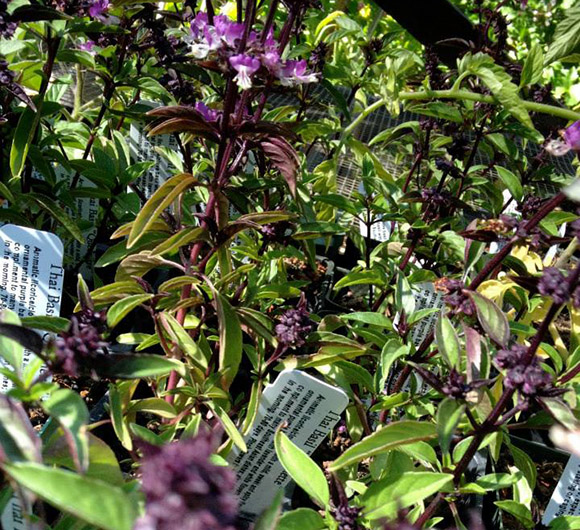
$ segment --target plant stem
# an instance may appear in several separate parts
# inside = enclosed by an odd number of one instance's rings
[[[466,100],[491,104],[499,104],[499,102],[495,97],[481,94],[462,89],[449,89],[445,90],[426,90],[414,92],[400,92],[398,96],[401,101],[416,101],[440,99]],[[568,109],[545,104],[521,100],[523,106],[527,111],[547,114],[572,121],[580,120],[580,113]],[[390,102],[385,99],[380,99],[364,109],[343,132],[343,139],[350,135],[363,120],[369,115],[383,106]]]

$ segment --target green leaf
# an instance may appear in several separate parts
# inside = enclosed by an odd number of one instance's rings
[[[524,63],[520,80],[520,87],[531,85],[541,81],[544,65],[544,58],[542,48],[540,44],[536,42],[532,46]]]
[[[393,330],[393,326],[392,322],[389,318],[384,315],[380,313],[370,312],[355,312],[342,315],[339,316],[343,320],[359,322],[366,324],[373,325],[383,328],[390,331]]]
[[[315,239],[331,235],[342,234],[345,232],[345,228],[336,223],[319,221],[319,222],[302,223],[293,235],[293,238],[298,240],[311,239]]]
[[[333,462],[329,466],[329,471],[335,471],[344,467],[355,463],[375,455],[386,452],[403,445],[434,438],[437,436],[436,426],[432,423],[413,421],[398,421],[390,424],[372,434],[349,448]]]
[[[280,462],[284,468],[292,478],[317,504],[323,508],[328,507],[330,502],[330,494],[328,484],[325,476],[323,472],[315,462],[304,452],[291,441],[280,428],[276,431],[274,442],[276,453]]]
[[[435,330],[435,339],[439,350],[446,360],[450,367],[459,369],[460,359],[460,344],[455,330],[450,320],[441,314],[436,323]]]
[[[67,319],[62,317],[48,316],[31,316],[29,317],[23,317],[21,320],[23,326],[30,328],[56,333],[60,333],[67,330],[70,325],[70,321]]]
[[[96,365],[97,370],[100,375],[113,378],[128,379],[133,379],[149,377],[157,377],[166,375],[172,371],[184,372],[184,365],[180,361],[155,354],[110,354],[99,359],[99,364]]]
[[[496,169],[500,178],[514,199],[519,202],[523,199],[523,188],[521,183],[519,177],[512,172],[505,168],[500,166],[495,166]]]
[[[526,528],[534,528],[535,526],[530,510],[524,505],[518,502],[511,500],[495,501],[494,504],[502,510],[507,512],[515,517],[521,525],[522,524]]]
[[[47,399],[42,402],[44,410],[59,423],[67,435],[67,439],[75,465],[80,474],[87,470],[89,462],[89,449],[86,425],[89,420],[89,412],[85,403],[78,393],[66,388],[61,388],[52,393]]]
[[[163,399],[153,397],[151,398],[145,398],[132,401],[131,402],[127,410],[127,414],[130,414],[138,412],[143,412],[157,415],[164,418],[175,418],[176,414],[174,406]]]
[[[58,62],[65,63],[76,63],[93,69],[96,67],[95,60],[92,55],[92,54],[86,51],[71,49],[61,49],[57,54],[56,58]]]
[[[494,302],[474,291],[468,293],[475,305],[478,319],[482,327],[495,342],[505,347],[509,339],[510,335],[509,323],[505,315],[501,310]]]
[[[86,473],[86,477],[102,480],[113,485],[122,486],[125,482],[115,454],[111,448],[102,440],[89,432],[88,434],[89,452],[89,464]],[[51,436],[43,450],[43,457],[44,463],[74,470],[75,466],[69,450],[65,437],[60,430],[56,432],[57,436]]]
[[[317,512],[309,508],[299,508],[292,511],[284,513],[280,519],[276,530],[323,530],[327,528],[327,526],[322,516]]]
[[[401,344],[399,340],[395,339],[390,339],[382,348],[379,367],[376,373],[377,383],[376,393],[381,393],[385,388],[386,382],[392,367],[396,360],[403,356],[410,354],[410,346]]]
[[[228,389],[237,372],[242,356],[242,332],[239,320],[237,315],[227,300],[220,293],[216,292],[214,293],[219,326],[219,368],[222,375],[222,381],[224,389]]]
[[[415,312],[415,297],[412,289],[407,279],[401,271],[398,275],[396,292],[395,294],[395,298],[397,309],[404,310],[406,315],[410,315]]]
[[[14,462],[25,460],[39,462],[41,462],[41,443],[39,438],[33,428],[26,412],[20,403],[19,403],[0,393],[0,449],[4,459]]]
[[[457,427],[463,416],[465,409],[465,405],[462,405],[452,398],[445,398],[440,404],[437,411],[437,429],[440,447],[443,453],[447,454],[449,451],[452,437]]]
[[[438,492],[450,485],[453,479],[453,475],[445,473],[417,472],[407,472],[402,475],[395,474],[371,485],[361,497],[364,508],[364,517],[370,520],[393,517],[400,510],[417,503]]]
[[[107,314],[107,323],[110,328],[114,328],[118,323],[134,309],[146,301],[150,300],[154,296],[151,294],[137,294],[122,299],[114,303],[108,311]]]
[[[30,192],[26,194],[26,198],[32,200],[39,206],[46,211],[65,228],[70,235],[77,241],[82,244],[85,242],[83,234],[77,225],[65,211],[54,201],[50,198],[38,193]]]
[[[123,446],[129,451],[131,451],[133,447],[132,441],[128,427],[124,420],[123,413],[122,395],[117,386],[112,384],[109,387],[110,415],[114,431]]]
[[[15,338],[5,334],[0,329],[0,356],[4,358],[15,370],[16,374],[20,374],[22,369],[23,355],[23,347]],[[20,326],[21,321],[14,311],[6,310],[2,311],[2,324],[11,324],[15,326]]]
[[[36,130],[37,125],[39,118],[39,114],[27,106],[22,113],[18,122],[13,139],[10,154],[10,167],[13,177],[19,177],[24,167],[25,161]]]
[[[247,452],[247,447],[245,442],[242,436],[230,418],[226,411],[219,406],[209,401],[208,405],[213,411],[222,425],[224,429],[235,445],[239,448],[244,452]]]
[[[61,469],[51,468],[39,464],[29,463],[6,464],[2,466],[5,472],[20,485],[31,491],[39,497],[63,512],[72,514],[86,522],[104,530],[132,530],[137,514],[137,507],[131,498],[122,489],[102,481],[81,476],[73,472]]]
[[[278,530],[278,524],[281,514],[282,502],[284,495],[284,491],[280,490],[276,495],[275,499],[269,507],[265,509],[259,517],[254,525],[253,530]]]
[[[549,525],[549,528],[553,530],[580,530],[580,516],[561,516],[552,520]]]
[[[196,227],[194,228],[188,228],[181,230],[158,245],[151,251],[151,255],[160,255],[175,252],[180,248],[193,242],[197,241],[208,240],[208,231],[201,227]]]
[[[565,11],[565,19],[559,23],[554,34],[554,38],[548,49],[545,60],[545,64],[547,65],[555,61],[580,51],[580,5],[576,4]]]
[[[142,208],[136,218],[132,226],[127,243],[127,248],[131,248],[149,229],[153,224],[161,215],[166,208],[182,193],[189,188],[197,184],[197,179],[189,174],[183,173],[172,177],[163,183]]]
[[[205,371],[207,369],[208,361],[206,357],[200,348],[191,337],[187,331],[179,323],[175,318],[168,313],[165,312],[160,314],[160,319],[173,342],[176,343],[180,350],[193,360],[194,363],[201,369]]]
[[[517,481],[521,479],[523,475],[520,471],[514,474],[506,473],[494,473],[483,476],[476,480],[476,484],[488,491],[493,491],[510,487],[514,485]]]

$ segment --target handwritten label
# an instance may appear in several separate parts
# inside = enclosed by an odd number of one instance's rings
[[[580,457],[576,456],[571,456],[555,489],[543,516],[542,523],[547,526],[554,518],[564,515],[576,516],[580,515]]]
[[[348,397],[342,390],[327,384],[303,372],[296,370],[289,370],[281,373],[273,384],[267,387],[262,395],[257,416],[251,431],[245,439],[248,449],[247,453],[232,450],[229,459],[237,474],[237,493],[243,518],[252,519],[271,504],[277,492],[288,484],[290,479],[277,458],[274,446],[274,437],[276,430],[282,423],[287,422],[285,433],[295,444],[309,455],[314,451],[338,421],[342,413],[348,404]]]
[[[59,316],[62,294],[63,270],[62,264],[63,254],[63,244],[56,235],[28,228],[5,224],[0,230],[1,259],[0,272],[0,309],[10,309],[20,317],[40,315]],[[23,514],[22,506],[18,497],[13,496],[7,504],[2,514],[1,521],[3,530],[23,530],[27,528]],[[0,375],[0,391],[5,392],[13,386],[10,380]],[[29,364],[34,354],[26,348],[23,353],[23,367]],[[0,365],[6,369],[9,365],[0,359]]]
[[[129,146],[132,157],[138,162],[153,161],[154,165],[134,182],[147,198],[148,198],[158,189],[163,182],[169,178],[172,174],[168,160],[160,154],[157,148],[164,147],[179,152],[179,147],[176,138],[172,135],[159,135],[148,137],[143,124],[131,124],[129,138]]]

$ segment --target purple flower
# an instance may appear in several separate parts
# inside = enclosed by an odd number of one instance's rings
[[[284,86],[294,86],[300,84],[315,82],[318,80],[318,74],[306,74],[307,63],[304,59],[299,61],[293,60],[289,60],[281,67],[279,75],[280,83]]]
[[[566,143],[570,148],[572,150],[576,151],[580,151],[580,121],[577,121],[563,131],[563,136]]]
[[[471,385],[467,384],[465,377],[454,369],[452,369],[449,375],[447,380],[442,389],[443,393],[448,396],[457,399],[465,399],[466,394],[471,390]]]
[[[237,501],[234,494],[235,484],[235,474],[230,468],[213,464],[209,459],[216,445],[210,433],[202,431],[196,437],[159,447],[147,445],[143,448],[142,479],[142,488],[146,498],[145,515],[136,522],[134,530],[234,530],[237,517]]]
[[[333,514],[335,519],[338,524],[338,530],[363,530],[363,527],[357,523],[357,519],[362,511],[362,507],[351,507],[346,504],[344,505],[340,504],[336,509]]]
[[[85,315],[73,316],[68,330],[57,337],[55,342],[54,359],[49,362],[49,369],[56,373],[64,373],[72,377],[77,377],[82,374],[90,373],[92,376],[93,362],[99,355],[103,355],[102,348],[109,344],[102,340],[100,331],[104,326],[101,313],[91,313],[91,315]]]
[[[522,393],[527,396],[533,396],[551,388],[552,384],[552,377],[538,365],[534,364],[525,369],[523,384],[521,388]]]
[[[493,359],[496,366],[501,369],[509,369],[514,367],[522,362],[527,352],[527,347],[520,344],[513,344],[510,349],[503,349],[498,351]]]
[[[563,304],[567,302],[570,297],[570,288],[569,283],[561,271],[553,267],[548,267],[544,269],[543,274],[538,283],[538,290],[542,295],[551,297],[556,304]]]
[[[89,8],[89,13],[90,17],[95,18],[101,20],[101,21],[105,19],[103,15],[108,9],[110,6],[110,2],[107,0],[95,0]]]
[[[305,338],[312,330],[312,323],[309,317],[309,313],[302,306],[297,309],[291,309],[282,314],[275,328],[276,335],[279,342],[282,346],[298,348],[305,344]]]
[[[563,140],[558,139],[549,141],[545,147],[545,148],[552,156],[562,156],[566,154],[570,151],[580,152],[580,121],[577,121],[561,132],[560,133],[563,139]]]
[[[93,49],[96,43],[91,40],[89,40],[85,42],[78,45],[79,50],[88,52],[92,54],[95,54]]]
[[[239,87],[243,90],[246,90],[252,87],[251,77],[260,67],[260,60],[245,54],[238,54],[240,55],[235,55],[229,58],[230,65],[236,70],[237,74],[234,79]]]
[[[205,28],[208,23],[208,18],[207,13],[203,12],[198,12],[195,17],[191,23],[190,27],[190,31],[194,39],[198,39],[203,37]]]
[[[462,313],[467,316],[472,316],[475,312],[474,304],[464,288],[464,284],[463,281],[446,278],[442,278],[436,282],[436,289],[445,293],[444,301],[451,309],[454,314],[460,314]]]
[[[202,116],[206,121],[211,122],[216,122],[221,112],[210,108],[202,102],[197,101],[194,106],[194,107]]]
[[[8,39],[13,35],[17,27],[17,24],[11,20],[11,16],[7,12],[9,0],[0,0],[0,37]]]

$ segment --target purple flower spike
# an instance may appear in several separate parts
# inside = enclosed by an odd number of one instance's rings
[[[307,64],[305,60],[296,61],[294,60],[290,60],[280,69],[280,81],[283,86],[294,86],[299,84],[315,82],[319,79],[317,74],[306,74]]]
[[[243,54],[232,56],[229,60],[231,66],[238,72],[234,79],[239,87],[243,90],[246,90],[252,87],[251,77],[260,67],[260,61],[253,57]]]
[[[109,0],[95,0],[89,8],[89,13],[90,17],[95,19],[104,20],[104,14],[110,6]]]

